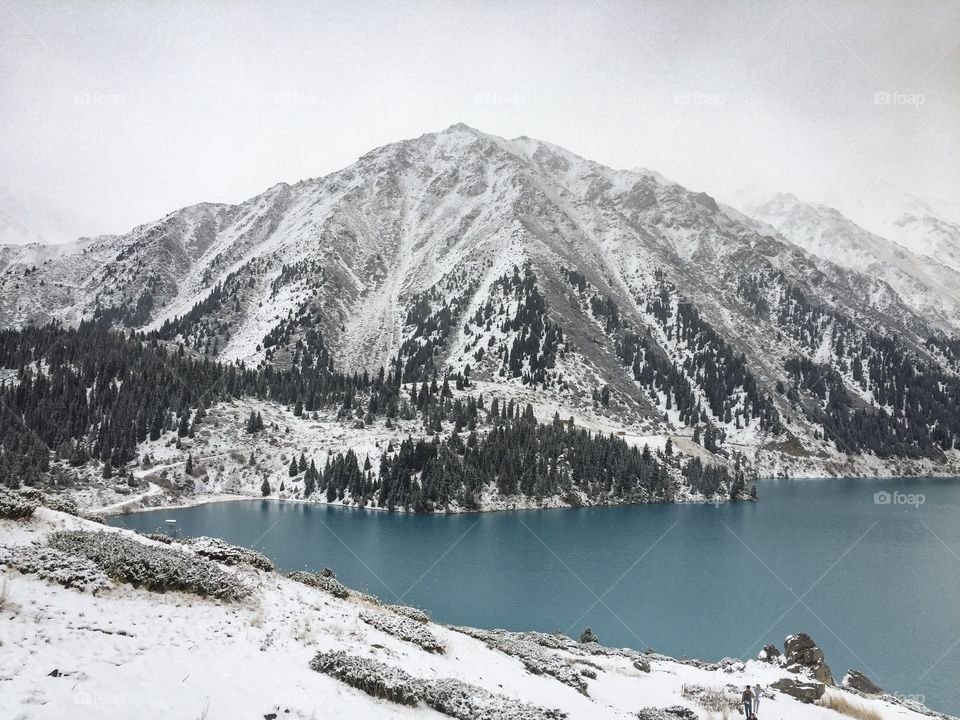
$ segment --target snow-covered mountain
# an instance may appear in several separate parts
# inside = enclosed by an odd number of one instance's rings
[[[0,324],[15,327],[57,319],[69,324],[96,317],[119,326],[142,329],[224,362],[287,366],[326,352],[340,371],[398,368],[407,381],[450,370],[509,391],[530,390],[545,404],[564,409],[581,404],[636,432],[695,434],[709,428],[768,471],[851,473],[837,450],[920,455],[900,447],[896,434],[924,432],[939,449],[923,453],[929,460],[954,461],[952,433],[929,413],[947,403],[951,390],[935,378],[955,374],[956,351],[939,329],[956,327],[954,272],[940,271],[815,208],[792,223],[793,208],[770,209],[770,225],[722,208],[709,195],[659,180],[649,171],[618,171],[531,138],[502,139],[461,124],[377,149],[341,171],[289,185],[282,183],[239,205],[203,204],[187,207],[119,236],[100,237],[39,261],[10,252],[0,283]],[[908,418],[888,399],[902,391],[897,373],[907,365],[934,383]],[[821,230],[793,238],[793,230],[821,225],[841,234],[849,250],[832,254]],[[940,304],[927,300],[948,290]],[[880,414],[879,426],[862,420]]]
[[[751,217],[766,223],[788,240],[815,255],[838,265],[884,281],[893,289],[904,303],[920,314],[933,325],[952,332],[960,328],[960,274],[947,255],[943,262],[935,260],[934,245],[947,248],[953,244],[948,223],[936,232],[930,224],[930,240],[924,253],[915,253],[898,243],[865,230],[833,208],[825,205],[802,202],[792,194],[777,194],[761,204],[746,208]],[[912,218],[902,220],[904,227],[913,223],[925,224],[923,220]],[[933,234],[940,231],[947,235],[939,240],[933,240]],[[916,237],[920,234],[915,227],[906,231]],[[960,228],[955,228],[956,238],[960,240]],[[960,241],[955,247],[960,251]]]

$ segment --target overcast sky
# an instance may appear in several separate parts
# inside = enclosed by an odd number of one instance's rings
[[[625,2],[618,0],[571,2],[271,2],[25,2],[1,0],[0,19],[0,184],[24,203],[54,208],[80,233],[121,232],[196,201],[241,201],[280,181],[292,182],[342,168],[373,147],[463,122],[493,134],[541,138],[615,167],[651,167],[685,185],[730,200],[741,189],[790,191],[815,201],[839,193],[872,193],[883,182],[925,197],[960,199],[960,2],[854,2],[807,0],[792,2]]]

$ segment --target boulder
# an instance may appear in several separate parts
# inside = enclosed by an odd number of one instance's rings
[[[633,660],[633,666],[638,670],[642,672],[651,672],[651,668],[650,663],[646,658],[642,657],[638,657]]]
[[[784,661],[786,668],[792,672],[808,671],[818,681],[827,685],[835,685],[830,667],[826,665],[824,655],[822,651],[806,633],[800,633],[786,637],[784,644]]]
[[[826,686],[822,683],[798,680],[794,680],[789,678],[784,678],[771,684],[770,687],[805,703],[813,703],[820,699],[825,693]]]
[[[758,660],[774,663],[779,663],[781,656],[780,650],[774,644],[769,644],[764,646],[758,655]]]
[[[849,669],[841,681],[842,686],[848,688],[867,694],[882,694],[883,690],[862,673],[853,669]]]

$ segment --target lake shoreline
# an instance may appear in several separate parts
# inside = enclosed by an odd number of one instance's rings
[[[721,504],[762,501],[762,497],[744,497],[737,500],[719,500],[693,495],[684,496],[670,500],[634,500],[594,502],[584,501],[579,504],[569,504],[558,497],[546,498],[547,503],[515,501],[497,501],[485,507],[477,508],[454,507],[422,513],[402,508],[391,509],[372,505],[360,505],[299,498],[222,493],[182,496],[176,501],[153,506],[142,504],[142,499],[158,494],[149,492],[140,497],[102,507],[82,507],[84,512],[104,516],[119,516],[137,513],[166,510],[177,510],[210,504],[231,502],[265,500],[275,502],[415,515],[456,515],[535,510],[567,510],[588,507],[609,507],[653,505]],[[901,476],[843,476],[762,477],[752,482],[821,482],[839,480],[850,480],[867,482],[888,481],[947,480],[957,477],[952,475],[905,475]]]

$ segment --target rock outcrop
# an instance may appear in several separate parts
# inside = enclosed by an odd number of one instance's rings
[[[852,689],[867,694],[875,695],[882,694],[883,690],[862,673],[853,669],[849,669],[842,679],[841,684],[843,687]]]
[[[771,684],[770,687],[805,703],[813,703],[820,699],[826,691],[826,687],[823,683],[785,678]]]
[[[779,663],[782,656],[780,651],[774,644],[769,644],[764,646],[758,655],[758,660],[774,663]]]
[[[809,671],[816,680],[826,685],[835,685],[830,667],[825,663],[823,652],[806,633],[800,633],[786,637],[784,644],[784,663],[787,670],[794,672]]]

